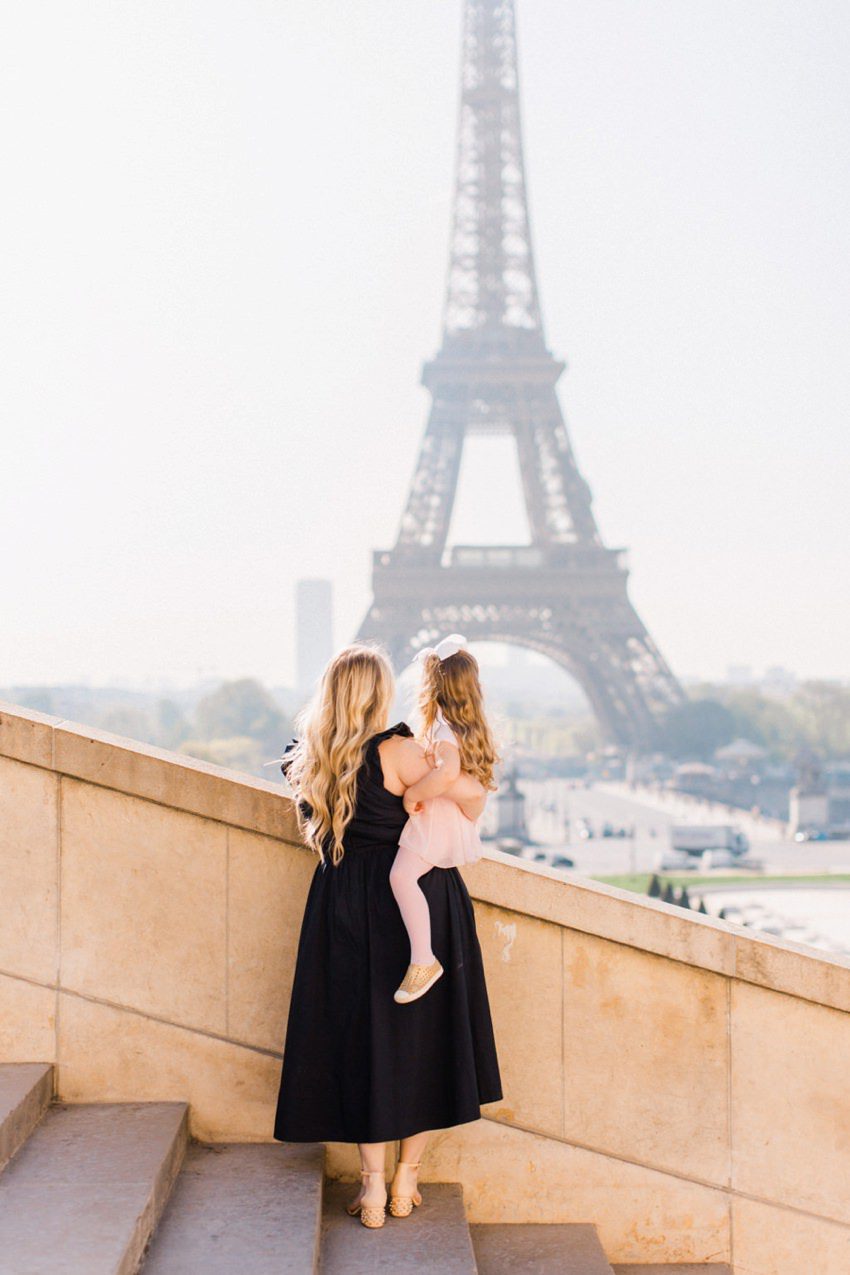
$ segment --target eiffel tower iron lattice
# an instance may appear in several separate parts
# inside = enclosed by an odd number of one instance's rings
[[[546,655],[573,675],[584,691],[607,739],[628,747],[651,746],[660,717],[685,696],[629,600],[624,551],[604,547],[591,509],[591,491],[576,465],[555,388],[564,364],[553,357],[544,340],[529,224],[521,130],[514,0],[465,0],[454,210],[441,349],[424,367],[422,381],[432,395],[431,410],[395,546],[373,557],[373,600],[357,636],[384,641],[399,668],[421,647],[449,630],[462,630],[469,639],[514,643]],[[480,433],[514,436],[531,538],[528,546],[446,546],[465,437]]]

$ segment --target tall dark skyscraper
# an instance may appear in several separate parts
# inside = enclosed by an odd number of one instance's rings
[[[299,692],[311,691],[333,651],[332,583],[326,579],[300,579],[296,586],[296,685]]]

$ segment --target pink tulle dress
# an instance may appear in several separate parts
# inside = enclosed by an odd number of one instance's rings
[[[435,866],[448,868],[478,861],[483,853],[478,827],[478,820],[469,819],[449,797],[437,796],[424,801],[424,810],[411,816],[402,831],[399,844],[410,849]],[[428,738],[431,745],[446,740],[457,746],[457,738],[441,714],[439,712]]]

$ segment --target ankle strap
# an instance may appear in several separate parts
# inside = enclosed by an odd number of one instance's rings
[[[420,1167],[421,1162],[404,1162],[399,1160],[397,1163],[397,1167],[401,1165],[408,1167]]]
[[[378,1176],[385,1177],[384,1171],[367,1171],[361,1170],[361,1177],[365,1177]]]

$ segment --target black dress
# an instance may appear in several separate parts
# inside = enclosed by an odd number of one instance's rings
[[[383,1142],[479,1119],[480,1105],[501,1099],[502,1093],[484,972],[471,901],[458,869],[434,868],[419,880],[430,907],[433,949],[446,972],[423,998],[401,1006],[392,997],[408,966],[410,943],[388,879],[406,817],[401,799],[385,789],[377,745],[392,735],[411,736],[410,727],[401,723],[371,738],[359,776],[355,814],[344,835],[344,857],[336,867],[328,860],[317,865],[307,899],[297,955],[273,1137],[281,1141]]]

